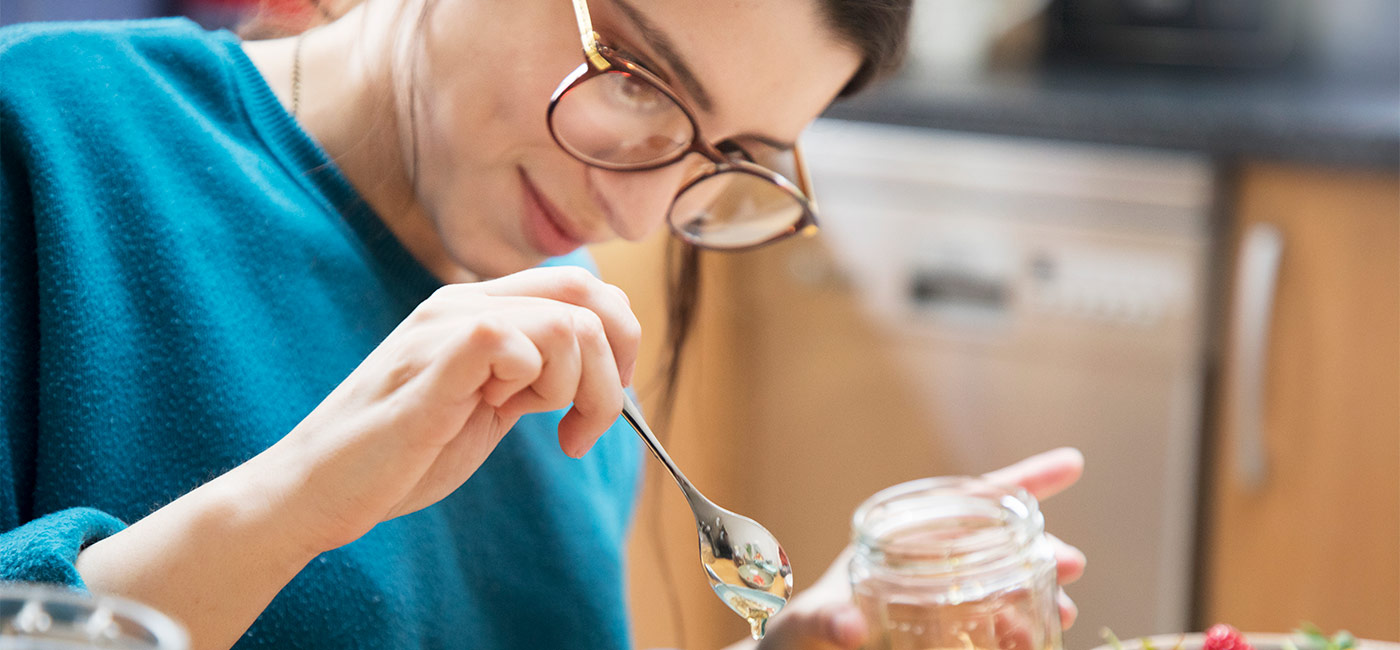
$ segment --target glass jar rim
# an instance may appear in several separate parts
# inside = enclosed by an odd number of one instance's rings
[[[43,583],[16,582],[0,584],[0,627],[23,638],[36,632],[47,632],[55,622],[54,615],[64,611],[79,616],[68,623],[81,623],[85,639],[62,637],[54,639],[91,643],[104,640],[100,637],[114,625],[136,625],[149,638],[141,639],[155,650],[183,650],[189,647],[189,636],[182,625],[160,611],[136,601],[105,594],[94,595],[81,591]],[[44,630],[27,630],[31,623],[41,624]],[[26,617],[34,617],[33,621],[20,620]]]
[[[874,494],[859,506],[852,517],[852,538],[857,554],[872,560],[872,568],[899,574],[937,579],[1003,570],[1006,566],[1021,562],[1023,557],[1043,536],[1044,521],[1035,498],[1023,489],[999,485],[977,477],[955,476],[919,479],[891,486]],[[900,546],[895,540],[904,532],[953,516],[975,516],[982,524],[964,533],[940,537],[935,548],[923,543]]]

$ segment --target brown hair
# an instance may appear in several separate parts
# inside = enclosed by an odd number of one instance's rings
[[[839,93],[838,97],[848,97],[861,91],[877,80],[892,74],[901,64],[907,48],[907,32],[913,0],[819,0],[828,26],[842,39],[860,51],[863,62]],[[662,399],[657,419],[662,422],[668,421],[673,409],[683,350],[692,331],[700,290],[701,250],[674,237],[669,243],[666,256],[668,287],[667,357],[662,369],[664,381]]]
[[[848,97],[859,92],[875,81],[893,73],[902,63],[907,47],[907,34],[913,0],[821,0],[829,26],[846,41],[858,48],[862,56],[862,63],[838,96]]]

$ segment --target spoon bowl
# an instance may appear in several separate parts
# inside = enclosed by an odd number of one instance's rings
[[[629,397],[624,396],[623,416],[667,469],[680,488],[696,520],[701,561],[713,590],[726,605],[750,623],[751,633],[756,640],[763,637],[768,619],[786,606],[792,590],[791,568],[787,555],[773,535],[756,521],[720,507],[697,490],[674,463],[643,419],[637,406]]]

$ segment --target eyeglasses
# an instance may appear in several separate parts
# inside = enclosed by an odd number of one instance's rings
[[[702,138],[693,111],[660,78],[635,61],[599,42],[599,35],[593,31],[586,0],[573,0],[586,62],[567,76],[553,93],[546,118],[554,141],[573,157],[590,166],[613,171],[645,171],[670,165],[695,152],[705,159],[705,165],[682,185],[669,207],[668,222],[673,232],[685,241],[706,249],[731,250],[754,248],[816,227],[815,207],[807,174],[799,150],[751,152],[732,139],[713,144]],[[788,171],[796,183],[774,169]]]

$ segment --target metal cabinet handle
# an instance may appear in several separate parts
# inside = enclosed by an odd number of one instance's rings
[[[1253,490],[1261,487],[1265,481],[1267,460],[1264,439],[1265,392],[1268,346],[1274,298],[1283,245],[1282,233],[1273,224],[1257,223],[1249,227],[1241,243],[1239,262],[1237,266],[1230,346],[1231,351],[1231,369],[1227,387],[1227,397],[1230,401],[1230,422],[1235,442],[1235,458],[1238,477],[1245,488]]]

